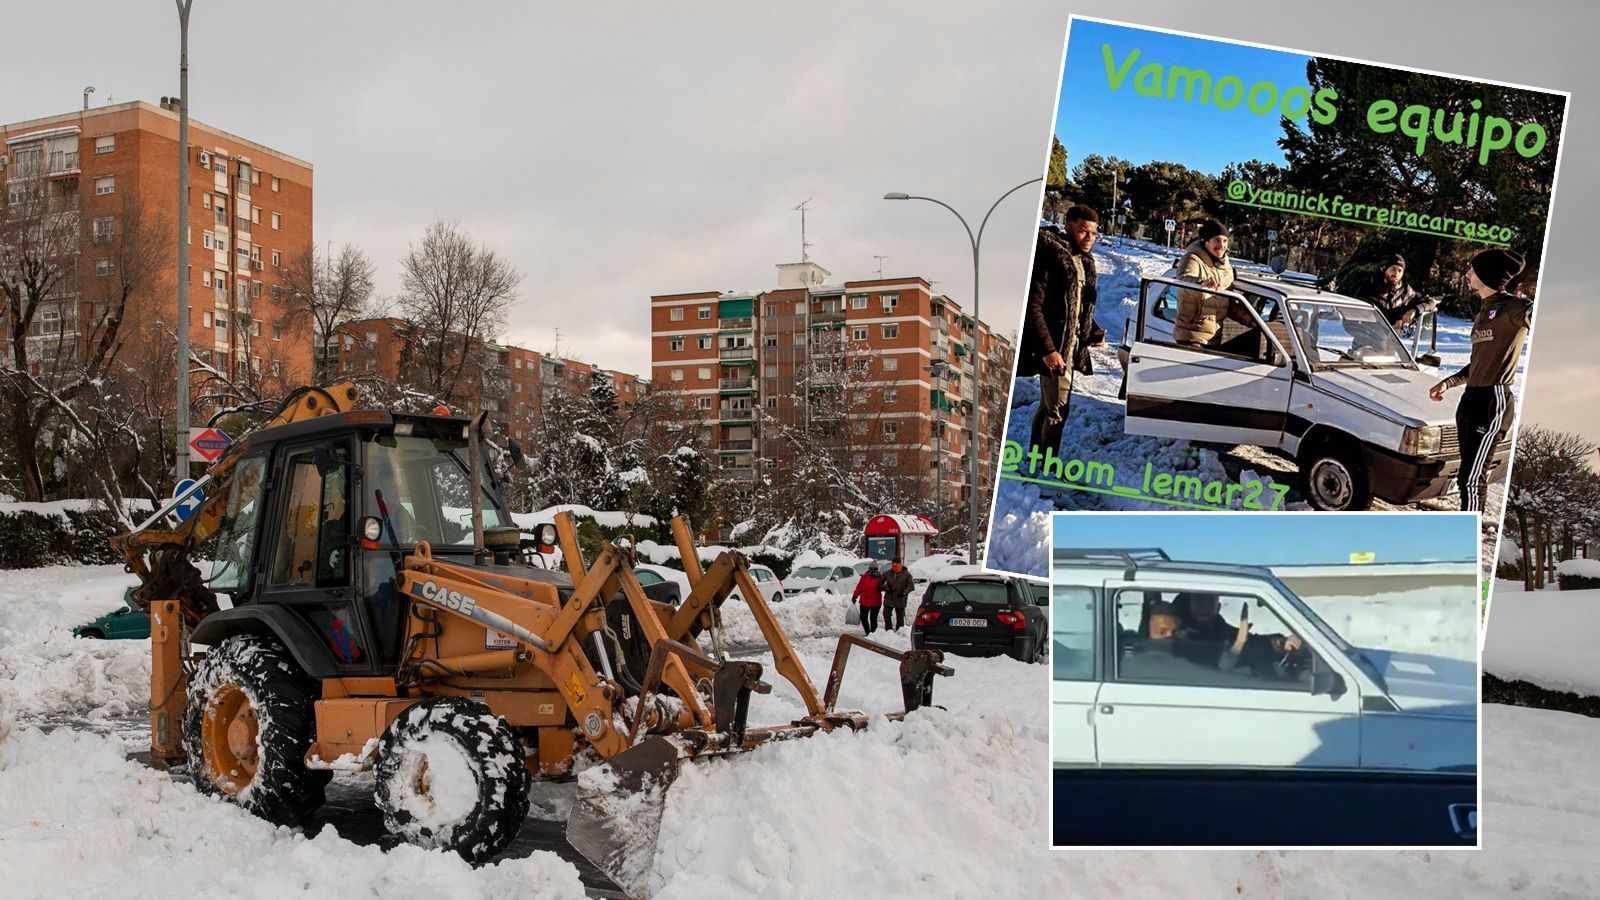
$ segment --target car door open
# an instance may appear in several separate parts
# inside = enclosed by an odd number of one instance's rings
[[[1133,345],[1128,366],[1125,431],[1130,434],[1279,447],[1287,416],[1293,372],[1292,355],[1244,296],[1236,291],[1217,291],[1166,278],[1144,278],[1136,340]],[[1160,311],[1176,309],[1162,298],[1179,290],[1225,297],[1249,318],[1249,325],[1227,319],[1213,341],[1204,345],[1175,342],[1171,326]],[[1162,319],[1159,323],[1150,321],[1151,314]]]

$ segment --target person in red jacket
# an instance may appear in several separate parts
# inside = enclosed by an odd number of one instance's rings
[[[861,622],[865,635],[871,635],[877,628],[879,610],[883,602],[880,575],[874,566],[860,576],[851,598],[852,604],[859,601],[861,609]]]

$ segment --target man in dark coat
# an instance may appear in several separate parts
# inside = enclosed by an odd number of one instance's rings
[[[914,586],[914,578],[905,567],[900,557],[894,557],[890,570],[881,577],[880,584],[884,596],[883,619],[883,629],[898,632],[904,624],[906,604]]]
[[[1406,261],[1402,255],[1395,252],[1382,261],[1382,268],[1353,295],[1375,305],[1397,331],[1410,324],[1423,314],[1435,308],[1436,304],[1413,289],[1405,281]]]
[[[1031,429],[1032,444],[1043,452],[1059,448],[1068,411],[1073,371],[1092,374],[1089,347],[1103,339],[1104,332],[1095,325],[1096,277],[1092,248],[1098,236],[1098,217],[1094,210],[1080,204],[1067,210],[1060,236],[1050,227],[1040,228],[1017,362],[1017,377],[1039,377],[1040,398]]]

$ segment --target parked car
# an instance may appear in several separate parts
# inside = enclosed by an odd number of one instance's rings
[[[1056,550],[1052,577],[1052,755],[1054,767],[1054,838],[1057,845],[1268,844],[1472,845],[1476,843],[1477,666],[1471,661],[1354,647],[1267,568],[1172,561],[1159,551]],[[1173,603],[1180,611],[1208,606],[1213,597],[1222,622],[1213,633],[1225,635],[1247,617],[1251,644],[1224,665],[1227,637],[1206,638],[1196,619],[1181,641],[1147,629],[1154,602]]]
[[[128,597],[131,593],[131,588],[129,594],[125,594],[123,607],[98,617],[87,623],[74,627],[71,632],[76,636],[89,639],[148,639],[150,635],[151,621],[149,615],[134,608],[128,602]]]
[[[972,573],[953,579],[934,582],[927,587],[912,622],[910,641],[914,649],[936,649],[963,656],[992,656],[1004,654],[1025,662],[1042,662],[1048,654],[1048,606],[1042,603],[1029,579],[995,573]]]
[[[868,558],[851,563],[818,564],[796,567],[781,583],[781,589],[787,595],[809,590],[823,590],[847,598],[853,593],[858,579],[874,562]]]
[[[1253,274],[1237,277],[1231,291],[1213,291],[1169,277],[1143,278],[1135,327],[1126,328],[1119,354],[1124,366],[1125,428],[1126,433],[1235,445],[1250,444],[1280,451],[1296,461],[1307,501],[1318,510],[1368,509],[1374,497],[1394,503],[1408,503],[1440,496],[1452,490],[1461,461],[1452,405],[1430,401],[1427,390],[1439,380],[1436,355],[1413,356],[1376,308],[1364,301],[1321,290],[1301,279]],[[1222,294],[1240,302],[1252,324],[1227,322],[1220,333],[1222,347],[1178,345],[1172,337],[1180,290]],[[1493,450],[1488,472],[1491,478],[1504,473],[1510,450],[1509,434]]]
[[[784,584],[772,569],[764,565],[751,563],[749,567],[750,572],[764,598],[770,603],[782,602],[784,598]],[[742,600],[742,593],[736,588],[730,593],[730,600]]]
[[[686,574],[679,570],[664,566],[643,563],[633,565],[635,576],[641,585],[647,589],[646,593],[655,598],[668,600],[675,605],[681,603],[684,597],[690,590]],[[651,585],[671,584],[670,598],[662,596],[663,589],[650,590]]]

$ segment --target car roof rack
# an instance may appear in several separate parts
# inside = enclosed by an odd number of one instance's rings
[[[1125,580],[1132,580],[1141,560],[1147,562],[1171,561],[1171,557],[1161,548],[1086,548],[1058,547],[1053,550],[1053,561],[1085,561],[1089,562],[1115,560],[1125,563]]]

